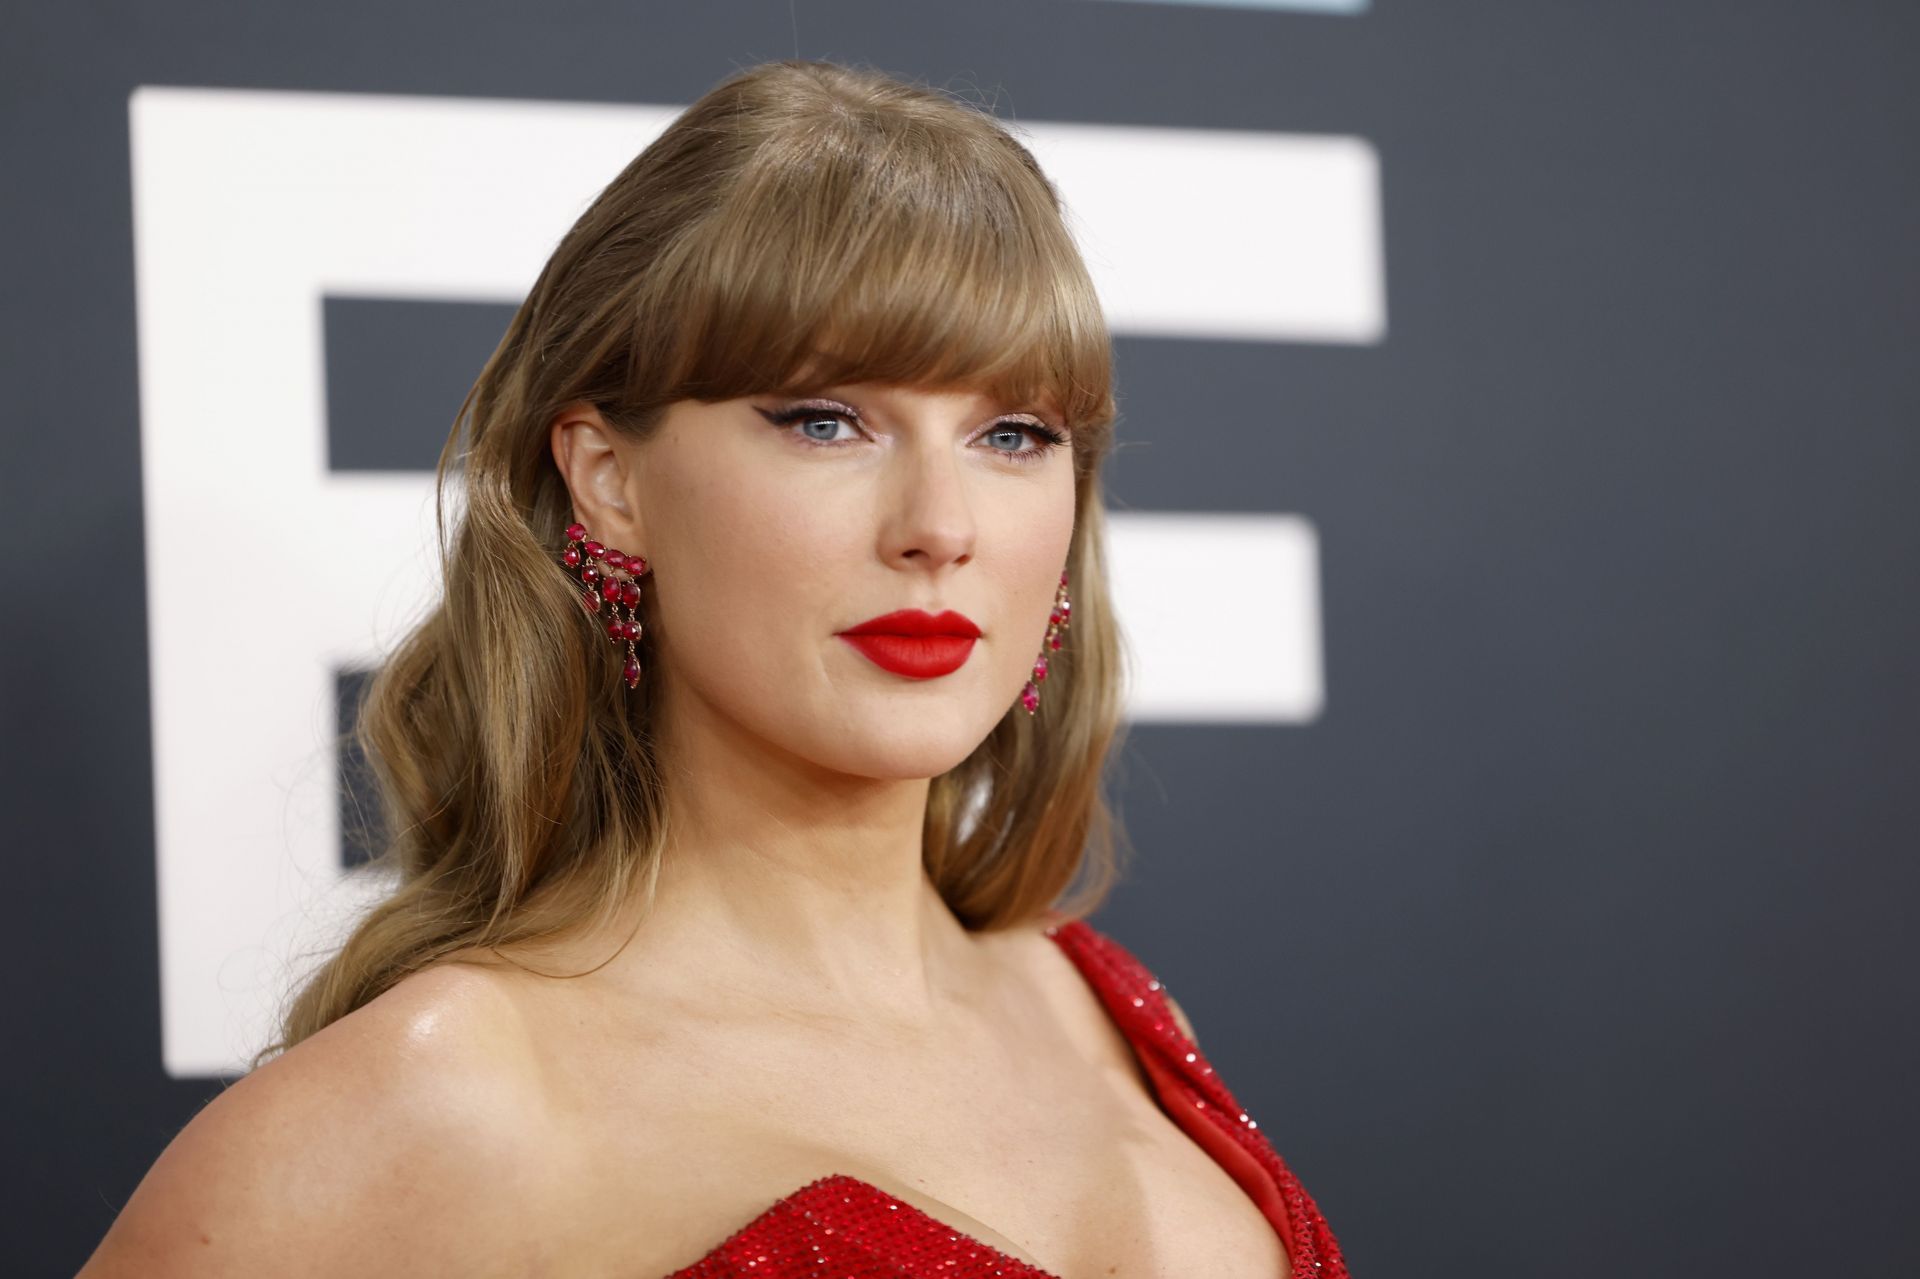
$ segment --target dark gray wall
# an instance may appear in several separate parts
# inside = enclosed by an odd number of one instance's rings
[[[1920,789],[1920,528],[1911,497],[1920,472],[1918,8],[1902,3],[1402,2],[1350,17],[1075,0],[959,4],[134,4],[11,4],[0,24],[0,333],[6,772],[13,915],[4,962],[17,1024],[6,1062],[8,1273],[57,1275],[77,1268],[149,1163],[220,1082],[168,1080],[160,1066],[126,100],[136,83],[685,103],[738,65],[801,51],[999,91],[1005,113],[1036,119],[1361,134],[1380,150],[1390,337],[1377,347],[1121,340],[1126,415],[1156,447],[1117,456],[1111,494],[1128,507],[1302,512],[1321,533],[1329,708],[1305,727],[1136,727],[1122,802],[1140,853],[1129,881],[1099,918],[1177,990],[1215,1061],[1322,1205],[1360,1276],[1910,1273],[1920,1246],[1915,1187]],[[409,327],[433,367],[474,370],[498,318]],[[427,467],[449,409],[440,407],[404,452]],[[351,306],[328,329],[350,343]]]

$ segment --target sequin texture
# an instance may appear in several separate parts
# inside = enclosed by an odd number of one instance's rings
[[[1272,1223],[1288,1254],[1294,1279],[1349,1279],[1342,1253],[1317,1205],[1174,1018],[1163,984],[1120,944],[1082,920],[1061,919],[1045,929],[1084,975],[1146,1068],[1164,1110],[1241,1184]],[[802,1279],[1061,1279],[950,1226],[869,1183],[844,1173],[820,1177],[778,1200],[696,1262],[665,1279]]]

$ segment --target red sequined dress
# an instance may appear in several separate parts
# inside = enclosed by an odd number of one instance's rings
[[[1171,1015],[1161,983],[1124,947],[1083,920],[1063,920],[1046,928],[1088,981],[1140,1060],[1163,1109],[1242,1187],[1274,1227],[1288,1255],[1294,1279],[1348,1279],[1338,1242],[1310,1196]],[[842,1173],[813,1181],[783,1197],[696,1262],[665,1279],[1057,1279],[1061,1278],[970,1236],[866,1182]]]

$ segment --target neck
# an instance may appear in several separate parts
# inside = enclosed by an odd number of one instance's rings
[[[765,740],[724,722],[706,718],[698,727],[678,723],[660,739],[673,745],[662,760],[671,801],[669,833],[653,911],[640,930],[656,963],[668,955],[689,959],[701,982],[764,996],[794,1014],[878,1019],[916,1030],[938,1025],[977,969],[978,947],[939,895],[922,862],[923,828],[930,782],[926,778],[878,779],[837,773],[784,751],[769,750]]]

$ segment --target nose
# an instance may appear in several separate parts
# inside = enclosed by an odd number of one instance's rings
[[[952,448],[943,446],[917,447],[899,449],[899,476],[892,486],[888,514],[883,526],[884,554],[889,563],[932,569],[969,562],[978,534],[977,521],[963,464]]]

